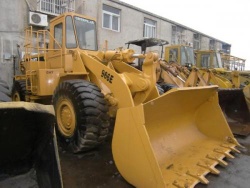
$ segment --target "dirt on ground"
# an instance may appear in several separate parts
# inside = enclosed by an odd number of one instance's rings
[[[74,154],[60,150],[59,153],[61,161],[61,165],[64,188],[133,188],[119,173],[116,167],[112,156],[111,145],[111,137],[109,137],[107,141],[97,149],[79,154]],[[233,153],[234,159],[225,159],[229,166],[225,167],[217,165],[216,168],[220,171],[219,175],[208,174],[206,177],[209,181],[208,185],[199,184],[194,187],[197,188],[250,188],[250,136],[246,137],[237,137],[238,141],[246,147],[240,149],[241,154]],[[34,170],[32,170],[26,174],[11,178],[0,182],[0,187],[17,188],[37,188],[38,186],[36,183]]]
[[[112,137],[111,139],[111,135],[104,144],[94,150],[79,154],[74,154],[60,150],[60,156],[64,188],[82,188],[80,187],[89,188],[133,188],[133,186],[126,182],[123,178],[118,171],[116,167],[112,156],[111,147],[111,143]]]
[[[121,176],[116,167],[112,155],[111,146],[111,142],[112,138],[110,137],[103,145],[96,149],[85,153],[79,154],[72,154],[64,151],[60,151],[61,164],[63,180],[64,184],[64,188],[130,188],[134,188]],[[223,187],[232,188],[250,188],[250,136],[246,137],[237,137],[238,141],[246,147],[241,149],[241,154],[233,153],[236,159],[225,159],[228,164],[228,167],[222,167],[218,165],[216,168],[220,171],[219,175],[208,174],[206,177],[209,181],[208,185],[199,184],[194,187],[199,188],[225,188]]]

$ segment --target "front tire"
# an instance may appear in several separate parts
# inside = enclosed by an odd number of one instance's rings
[[[26,89],[26,80],[16,80],[13,85],[12,92],[12,101],[25,101]]]
[[[108,114],[107,116],[108,108],[107,103],[104,97],[99,88],[92,83],[84,80],[69,80],[63,82],[59,84],[54,93],[53,99],[52,99],[55,110],[57,121],[57,130],[59,141],[64,149],[72,151],[73,153],[77,153],[82,151],[86,151],[96,147],[102,143],[108,135],[109,119]]]

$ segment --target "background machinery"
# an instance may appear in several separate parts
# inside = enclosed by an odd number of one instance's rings
[[[141,54],[137,54],[131,49],[108,51],[98,51],[97,46],[95,21],[87,17],[73,13],[66,13],[53,19],[50,24],[50,31],[33,31],[30,27],[26,32],[25,53],[21,68],[23,74],[15,76],[15,82],[12,96],[14,100],[23,100],[44,103],[53,103],[57,120],[57,130],[59,139],[63,146],[74,152],[84,151],[100,145],[108,134],[109,117],[115,117],[115,123],[112,141],[112,151],[115,163],[122,176],[135,187],[193,187],[199,182],[207,184],[206,174],[211,173],[218,174],[219,172],[216,168],[216,164],[225,165],[224,157],[232,157],[231,152],[240,152],[235,148],[240,145],[234,137],[228,125],[218,104],[217,93],[217,86],[213,86],[182,88],[176,88],[160,96],[156,84],[156,64],[158,60],[158,55],[152,52]],[[142,65],[142,72],[130,65],[136,58],[144,59]],[[49,36],[49,43],[47,46],[45,36]],[[36,37],[33,45],[33,33]],[[192,100],[195,96],[196,100]]]
[[[127,42],[127,44],[131,44],[141,46],[143,52],[145,53],[147,47],[160,46],[162,57],[163,55],[163,48],[165,48],[164,60],[159,60],[156,68],[157,82],[163,88],[164,92],[177,87],[188,87],[205,86],[213,84],[219,86],[218,95],[219,93],[219,103],[230,126],[234,134],[247,135],[250,133],[250,116],[249,114],[247,96],[243,92],[242,88],[235,88],[235,84],[230,80],[224,76],[214,71],[216,70],[220,70],[222,65],[219,53],[207,53],[215,51],[197,51],[195,59],[193,47],[185,45],[168,45],[164,47],[168,42],[162,39],[148,38],[149,39],[136,40]],[[239,83],[239,79],[235,79],[235,83]],[[213,69],[209,69],[209,67],[216,67]],[[196,66],[197,63],[198,69]]]
[[[250,80],[250,72],[244,70],[245,64],[245,60],[241,59],[242,58],[237,58],[228,54],[221,53],[220,51],[212,50],[197,50],[195,51],[197,62],[197,67],[202,68],[208,68],[213,69],[214,73],[219,76],[223,77],[231,81],[233,85],[232,87],[239,88],[241,88],[249,84]]]
[[[232,130],[235,134],[246,135],[250,134],[250,115],[249,111],[247,107],[249,105],[244,95],[243,91],[240,87],[241,84],[239,74],[236,72],[229,71],[222,68],[222,63],[220,53],[213,50],[203,50],[195,51],[195,55],[192,47],[188,46],[178,45],[171,46],[165,46],[165,60],[171,62],[173,61],[185,66],[190,70],[190,74],[186,77],[185,86],[208,85],[212,84],[219,86],[218,95],[219,93],[219,102],[222,109]]]

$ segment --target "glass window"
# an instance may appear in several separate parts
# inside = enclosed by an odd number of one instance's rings
[[[144,21],[144,26],[143,37],[148,38],[155,38],[156,36],[156,21],[145,18]]]
[[[62,47],[63,41],[63,37],[62,39],[63,35],[63,24],[61,23],[56,25],[55,24],[54,31],[54,37],[56,41],[54,41],[54,49],[60,49]]]
[[[89,20],[84,18],[74,16],[75,23],[77,36],[79,47],[82,49],[93,50],[97,50],[96,30],[96,24],[93,20]]]
[[[192,65],[195,65],[196,64],[195,61],[193,48],[189,47],[185,47],[187,51],[188,63]]]
[[[215,68],[222,68],[222,64],[221,57],[219,53],[214,53],[213,57],[214,67]]]
[[[194,59],[194,53],[192,48],[191,47],[183,46],[181,48],[181,64],[185,66],[188,66],[186,65],[190,66],[195,64]]]
[[[37,0],[37,5],[38,11],[43,12],[47,14],[56,15],[61,14],[65,12],[74,12],[75,10],[75,0],[66,0],[68,1],[62,0]]]
[[[172,62],[173,61],[174,62],[178,62],[178,49],[176,48],[174,48],[170,50],[169,57],[169,61]]]
[[[200,42],[201,38],[200,34],[196,33],[194,34],[193,35],[193,48],[197,50],[200,49]]]
[[[72,17],[71,16],[67,16],[66,19],[66,28],[67,26],[66,31],[66,47],[69,48],[76,48],[77,46],[75,37],[73,24],[72,19]]]
[[[209,68],[210,60],[210,54],[202,54],[201,57],[201,66],[204,68]]]
[[[185,65],[189,63],[188,62],[185,48],[183,47],[181,47],[181,65]]]
[[[120,10],[110,6],[103,4],[103,28],[109,29],[114,31],[118,31],[119,33],[120,29]]]

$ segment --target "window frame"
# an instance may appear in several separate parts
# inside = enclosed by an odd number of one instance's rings
[[[75,31],[77,39],[78,47],[81,49],[93,51],[97,51],[98,50],[97,37],[96,22],[94,20],[90,20],[86,18],[83,18],[78,16],[74,16],[73,20],[75,24]],[[93,35],[95,40],[94,41],[92,50],[91,48],[85,48],[80,45],[83,43],[80,43],[80,33],[82,33],[78,30],[78,26],[80,25],[78,25],[76,20],[78,19],[82,19],[87,20],[93,23],[94,27],[94,35]],[[86,41],[88,41],[87,39]]]
[[[121,16],[121,10],[117,8],[107,5],[104,5],[110,7],[111,7],[118,10],[119,12],[119,14],[114,13],[106,10],[102,9],[102,28],[105,29],[111,30],[116,32],[120,32],[121,28],[120,30],[121,22],[120,24],[121,20],[120,18]],[[118,30],[113,29],[113,17],[119,18],[118,19]],[[110,26],[106,27],[104,25],[104,14],[108,15],[109,17],[109,23],[108,25]]]
[[[65,12],[74,12],[75,10],[75,0],[66,1],[66,2],[62,0],[49,0],[51,1],[44,0],[41,0],[37,1],[37,11],[47,14],[52,15],[59,15]]]
[[[77,48],[78,44],[77,43],[75,31],[73,20],[71,16],[66,16],[65,20],[66,26],[66,27],[69,26],[68,19],[69,18],[71,22],[72,30],[68,30],[68,28],[66,28],[66,33],[65,38],[66,36],[65,41],[67,50],[68,49],[72,49]],[[71,36],[71,34],[75,35],[74,36],[74,44],[76,45],[72,46],[68,44],[71,44],[69,43],[70,39],[69,41],[68,37]],[[72,33],[68,33],[70,32],[68,31],[74,32]]]
[[[143,31],[143,37],[146,38],[156,38],[157,34],[156,36],[157,31],[156,29],[157,25],[157,21],[147,18],[144,18]],[[146,20],[149,20],[153,22],[154,24],[155,25],[146,22]]]
[[[55,40],[54,41],[54,45],[53,43],[54,49],[60,49],[60,46],[62,49],[63,45],[63,33],[64,35],[63,31],[64,33],[63,28],[63,24],[64,26],[63,22],[61,22],[55,25],[54,26],[54,36],[53,36]],[[58,33],[58,30],[56,30],[60,28],[57,26],[61,26],[60,29],[61,33]],[[60,42],[57,37],[58,36],[62,37],[60,38]]]

